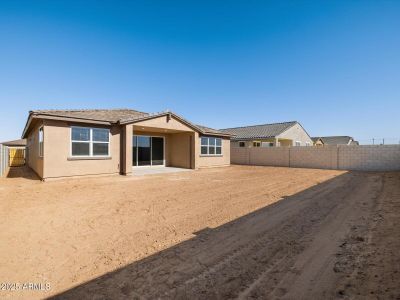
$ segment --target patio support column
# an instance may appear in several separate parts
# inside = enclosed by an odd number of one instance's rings
[[[278,147],[279,145],[279,143],[278,138],[275,138],[275,147]]]
[[[198,162],[200,154],[200,141],[199,134],[198,132],[194,132],[192,136],[193,136],[193,141],[192,145],[193,147],[191,150],[191,165],[192,169],[198,169]]]
[[[129,124],[128,125],[124,125],[122,128],[121,135],[121,153],[120,166],[121,174],[124,175],[131,175],[132,173],[132,149],[133,129],[133,125]]]

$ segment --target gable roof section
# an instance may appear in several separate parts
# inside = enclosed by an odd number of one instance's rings
[[[172,112],[153,113],[153,114],[138,111],[130,109],[90,109],[82,110],[38,110],[30,111],[28,119],[23,132],[22,137],[24,138],[29,128],[32,118],[41,119],[54,119],[87,123],[96,123],[109,125],[116,124],[133,124],[137,122],[169,115],[173,116],[180,121],[195,130],[203,134],[230,136],[230,134],[203,126],[193,124],[176,114]]]
[[[25,139],[20,139],[18,140],[8,141],[0,143],[6,146],[23,147],[27,145],[27,140]]]
[[[347,145],[354,140],[352,137],[348,136],[328,136],[324,137],[319,137],[323,142],[326,145]]]
[[[241,127],[222,129],[220,131],[229,133],[235,136],[231,140],[243,140],[256,139],[271,138],[275,137],[279,135],[290,128],[299,123],[296,121],[292,121],[288,122],[276,123],[269,124],[257,125]]]
[[[319,141],[321,141],[323,144],[323,140],[319,137],[311,137],[311,140],[315,143]]]

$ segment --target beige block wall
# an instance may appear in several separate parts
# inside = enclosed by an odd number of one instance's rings
[[[198,162],[197,167],[200,168],[215,167],[222,166],[226,166],[230,165],[231,160],[230,155],[231,148],[230,145],[230,139],[226,138],[222,138],[222,156],[203,156],[199,153],[201,153],[200,148],[200,136],[197,140],[196,147],[198,152],[197,153]]]
[[[250,148],[249,163],[251,164],[258,165],[281,166],[289,166],[289,148],[285,147],[272,147],[264,148],[258,147],[260,148]]]
[[[242,141],[245,142],[245,147],[253,147],[253,142],[256,141],[261,142],[274,143],[275,146],[276,142],[276,139],[274,138],[270,138],[266,139],[258,139],[247,141]],[[239,141],[231,141],[231,146],[234,147],[239,147]]]
[[[75,125],[91,127],[86,125],[72,124],[66,122],[50,120],[44,120],[44,158],[43,179],[50,178],[73,176],[91,175],[112,174],[120,174],[120,136],[121,130],[119,126],[111,127],[110,148],[110,153],[111,157],[106,159],[78,158],[71,158],[70,151],[71,144],[70,139],[71,133],[70,126]]]
[[[27,163],[30,168],[41,178],[43,178],[43,174],[44,158],[39,156],[39,130],[40,126],[44,123],[41,121],[36,123],[38,124],[33,126],[33,128],[28,135],[27,140],[27,147],[28,151],[27,158]],[[45,131],[44,133],[44,137],[46,135]]]
[[[293,167],[307,168],[330,169],[337,169],[338,157],[337,158],[338,147],[294,147],[290,149],[290,166]]]
[[[349,146],[340,146],[338,154],[339,156],[339,169],[378,171],[396,171],[400,170],[400,145],[371,145],[361,146],[351,145]]]
[[[232,147],[231,152],[231,164],[257,165],[310,168],[325,169],[359,170],[362,171],[400,171],[400,145],[381,145],[379,146],[348,146],[300,147],[294,147],[286,148],[282,147],[272,148],[244,148]]]

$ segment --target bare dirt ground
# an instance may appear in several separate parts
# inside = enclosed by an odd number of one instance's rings
[[[29,299],[52,297],[63,299],[150,299],[159,298],[182,299],[275,299],[400,299],[400,173],[364,173],[303,169],[239,166],[141,177],[108,177],[64,180],[42,183],[24,171],[15,169],[9,178],[0,181],[0,298]],[[49,291],[15,290],[3,283],[50,283]]]

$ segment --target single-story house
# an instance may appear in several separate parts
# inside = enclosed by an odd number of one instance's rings
[[[15,140],[3,142],[0,144],[10,147],[26,147],[27,143],[26,139],[17,139],[19,140]]]
[[[359,142],[355,140],[354,139],[353,137],[349,136],[327,136],[323,137],[315,137],[311,138],[314,140],[320,139],[318,140],[322,141],[323,145],[359,145]]]
[[[130,175],[137,168],[148,166],[167,166],[192,169],[230,165],[230,134],[202,126],[196,125],[169,111],[151,114],[129,109],[95,109],[91,110],[42,110],[30,111],[22,136],[27,139],[28,159],[27,164],[43,179],[86,175],[117,174]]]
[[[25,165],[26,161],[26,146],[27,142],[26,139],[17,139],[19,140],[15,140],[3,142],[1,144],[8,147],[8,164],[13,167]]]
[[[324,144],[323,140],[319,137],[313,137],[311,138],[313,142],[314,147],[315,146],[324,146]]]
[[[292,146],[310,146],[314,144],[309,135],[299,122],[295,121],[278,123],[248,126],[232,128],[220,129],[223,133],[228,133],[232,135],[231,142],[231,146],[236,147],[274,147],[281,146],[285,147]]]

